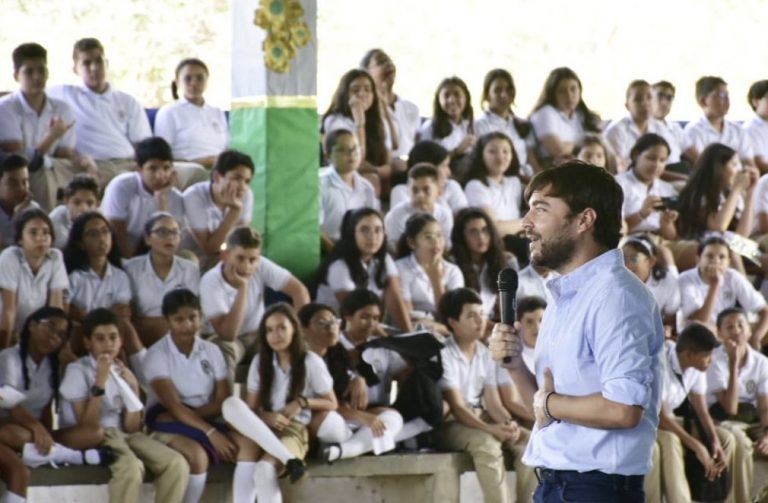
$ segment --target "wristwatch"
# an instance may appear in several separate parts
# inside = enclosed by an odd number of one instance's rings
[[[99,397],[104,395],[105,393],[105,389],[96,385],[94,385],[90,388],[90,392],[91,396],[95,397]]]

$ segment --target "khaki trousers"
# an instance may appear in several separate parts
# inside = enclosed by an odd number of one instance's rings
[[[758,424],[749,424],[737,421],[723,421],[718,425],[732,434],[735,440],[735,462],[733,470],[733,484],[735,501],[752,501],[751,495],[754,479],[753,442],[759,438],[762,432],[762,427]],[[768,494],[764,490],[759,501],[768,501]]]
[[[234,382],[235,371],[237,366],[240,362],[249,362],[255,354],[258,336],[257,332],[250,332],[239,336],[233,341],[226,340],[217,335],[213,335],[209,340],[215,344],[221,349],[226,362],[230,376],[230,383]]]

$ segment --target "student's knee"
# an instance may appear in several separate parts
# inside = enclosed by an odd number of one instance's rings
[[[201,445],[195,445],[184,453],[186,459],[189,465],[190,473],[193,474],[200,474],[207,471],[209,463],[208,455]]]
[[[174,456],[169,456],[165,464],[164,464],[162,472],[175,479],[182,480],[188,479],[190,473],[191,467],[185,458],[181,453],[174,453]]]
[[[484,432],[478,431],[477,433],[473,433],[467,444],[467,449],[473,457],[479,456],[499,457],[497,458],[502,458],[502,445],[496,438],[489,434]]]
[[[144,475],[144,465],[135,455],[128,453],[121,453],[117,460],[110,466],[113,479],[118,479],[126,483],[133,484],[139,484],[143,481]]]

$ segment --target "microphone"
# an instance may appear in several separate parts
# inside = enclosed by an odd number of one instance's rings
[[[516,294],[518,287],[518,274],[513,268],[504,268],[499,273],[497,282],[499,294],[500,315],[501,323],[509,325],[513,325],[516,320]],[[503,363],[510,363],[512,358],[508,356],[503,359]]]

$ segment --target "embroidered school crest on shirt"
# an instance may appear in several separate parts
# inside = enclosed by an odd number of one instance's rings
[[[756,393],[757,386],[756,382],[753,380],[748,380],[745,387],[748,394],[752,395]]]
[[[206,359],[205,359],[201,361],[201,365],[203,372],[207,375],[213,376],[213,369],[211,363]]]

